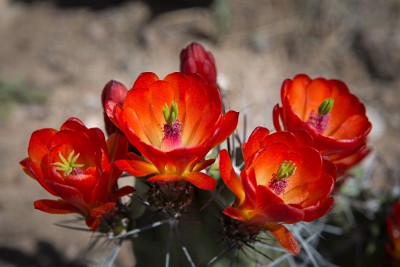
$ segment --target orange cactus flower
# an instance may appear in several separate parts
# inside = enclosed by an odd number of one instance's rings
[[[207,153],[230,136],[238,124],[238,112],[230,111],[223,115],[221,96],[216,86],[208,83],[199,76],[192,74],[174,73],[167,76],[162,81],[153,73],[143,73],[137,79],[122,105],[112,101],[106,102],[107,113],[111,119],[127,137],[130,143],[140,152],[141,156],[131,153],[129,155],[129,160],[121,160],[116,162],[117,166],[123,170],[135,176],[143,176],[154,175],[146,180],[152,182],[186,181],[201,189],[210,190],[215,189],[216,181],[201,171],[213,163],[213,159],[203,160]]]
[[[42,199],[34,202],[35,208],[48,213],[57,214],[78,213],[84,217],[89,228],[97,229],[102,216],[114,207],[118,198],[134,191],[133,187],[126,187],[116,190],[117,180],[122,172],[111,163],[125,154],[127,149],[127,140],[121,135],[113,134],[106,143],[104,135],[99,128],[88,128],[78,119],[70,117],[61,127],[59,131],[48,128],[38,130],[33,133],[30,140],[28,150],[28,157],[20,162],[26,174],[37,180],[43,188],[53,195],[60,198],[59,200]]]
[[[389,233],[391,243],[386,245],[386,249],[387,251],[395,262],[400,263],[400,202],[396,202],[393,206],[393,216],[388,216],[386,220],[388,233]]]
[[[298,130],[292,133],[283,131],[270,134],[268,129],[261,127],[257,127],[242,148],[245,167],[240,173],[240,178],[236,175],[228,153],[225,149],[220,152],[220,172],[225,185],[237,196],[234,204],[224,210],[224,214],[234,219],[245,222],[252,226],[258,226],[270,231],[287,251],[297,255],[300,249],[299,244],[283,224],[292,224],[301,221],[309,222],[318,219],[329,211],[333,204],[333,198],[329,196],[333,190],[336,177],[336,168],[332,163],[322,158],[321,154],[312,147],[312,138],[306,131]]]
[[[343,174],[346,170],[360,161],[368,154],[369,150],[366,145],[366,138],[372,127],[366,115],[365,107],[356,96],[350,93],[348,88],[343,82],[336,80],[328,80],[321,78],[312,80],[306,75],[296,75],[293,80],[285,80],[282,86],[281,93],[282,108],[277,104],[274,109],[273,115],[275,128],[279,131],[282,129],[279,119],[281,119],[284,129],[291,131],[297,129],[305,129],[313,136],[316,148],[328,159],[335,163],[338,169],[338,174]]]
[[[180,66],[181,72],[186,73],[195,73],[199,75],[203,78],[208,82],[213,84],[217,84],[217,74],[215,62],[213,55],[209,52],[205,50],[203,46],[199,44],[194,42],[189,45],[181,51],[180,57],[181,61],[180,62]]]

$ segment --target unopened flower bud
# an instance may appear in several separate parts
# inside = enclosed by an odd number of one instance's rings
[[[216,78],[217,76],[215,62],[213,55],[209,52],[204,49],[203,46],[197,43],[192,43],[181,51],[180,57],[181,61],[180,62],[180,66],[181,72],[186,73],[195,73],[199,75],[208,82],[212,84],[216,84]]]
[[[102,92],[102,94],[101,99],[103,108],[105,111],[105,106],[107,101],[113,101],[118,104],[122,104],[126,97],[128,91],[126,87],[121,83],[113,80],[110,80],[105,86]],[[104,116],[105,128],[108,135],[110,135],[115,132],[117,128],[111,121],[108,117],[106,113],[107,112],[103,112]]]

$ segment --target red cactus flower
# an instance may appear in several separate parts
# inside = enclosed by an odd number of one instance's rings
[[[122,104],[126,97],[128,91],[126,87],[122,84],[119,82],[112,80],[105,85],[105,86],[102,92],[101,100],[102,102],[104,113],[103,112],[105,125],[106,132],[109,136],[117,130],[117,128],[111,121],[108,117],[105,111],[105,104],[106,102],[111,100],[119,104]]]
[[[338,168],[338,174],[343,174],[346,170],[360,161],[368,154],[369,150],[366,145],[366,138],[372,127],[366,115],[365,107],[356,96],[350,93],[348,88],[343,82],[336,80],[328,80],[321,78],[311,80],[307,75],[298,75],[292,80],[287,80],[282,84],[281,94],[282,108],[277,104],[274,109],[273,115],[274,119],[274,126],[278,131],[282,129],[280,123],[279,119],[281,119],[284,129],[291,131],[297,129],[305,129],[313,136],[316,148],[328,159],[335,163]]]
[[[223,115],[221,105],[221,96],[216,86],[206,82],[199,76],[192,74],[174,73],[161,80],[153,73],[143,73],[137,79],[122,105],[111,101],[107,102],[107,113],[111,119],[127,137],[130,143],[140,152],[143,157],[131,153],[128,160],[121,160],[116,163],[121,169],[135,176],[155,175],[147,180],[151,182],[186,181],[202,189],[211,190],[215,188],[215,180],[200,171],[212,164],[214,160],[204,160],[205,156],[211,149],[225,140],[235,130],[238,120],[238,112],[230,111]]]
[[[388,216],[386,220],[387,226],[387,230],[389,234],[391,243],[386,245],[387,252],[390,254],[392,258],[395,262],[400,263],[400,202],[396,202],[393,206],[393,216]]]
[[[101,217],[115,206],[118,198],[134,191],[132,187],[126,187],[116,190],[117,180],[122,172],[113,165],[112,161],[126,154],[127,146],[127,140],[121,135],[113,134],[106,143],[104,135],[99,128],[88,128],[78,119],[70,117],[61,127],[59,131],[48,128],[38,130],[33,133],[30,140],[28,150],[28,157],[20,162],[25,172],[38,181],[43,188],[53,195],[60,198],[59,200],[42,199],[34,202],[35,208],[48,213],[57,214],[78,213],[84,217],[89,228],[94,229],[98,227]]]
[[[307,132],[299,130],[292,133],[282,131],[270,134],[267,128],[257,127],[242,148],[245,166],[238,177],[233,168],[228,152],[224,149],[220,153],[220,172],[225,185],[237,196],[234,204],[224,210],[224,214],[233,218],[247,223],[252,226],[259,226],[270,231],[287,251],[293,254],[298,254],[300,247],[295,239],[283,224],[292,224],[301,221],[309,222],[319,218],[325,214],[332,208],[333,198],[329,196],[333,190],[336,176],[335,166],[330,162],[323,159],[320,153],[312,147],[312,138]]]
[[[180,62],[180,66],[181,72],[186,73],[195,73],[199,75],[203,78],[208,82],[212,84],[217,84],[217,74],[216,67],[213,55],[209,52],[205,50],[203,46],[197,43],[192,43],[181,51],[180,57],[181,61]]]

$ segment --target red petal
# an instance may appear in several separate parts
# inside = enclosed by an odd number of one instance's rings
[[[53,129],[45,128],[47,129],[44,129],[38,130],[32,133],[28,149],[28,154],[33,163],[40,166],[41,163],[43,158],[47,155],[49,148],[49,143],[51,139],[58,131]]]
[[[99,227],[100,222],[100,218],[88,217],[85,220],[85,221],[87,225],[90,229],[95,230]]]
[[[98,217],[103,215],[111,210],[116,204],[115,202],[108,202],[100,206],[90,210],[90,216],[94,217]]]
[[[246,165],[249,164],[249,158],[262,148],[262,144],[265,139],[269,134],[269,130],[266,128],[262,127],[258,127],[253,130],[253,131],[245,144],[243,144],[243,152],[244,160]]]
[[[44,199],[42,200],[38,200],[34,202],[34,206],[36,210],[37,209],[47,213],[56,214],[62,214],[77,213],[81,213],[81,211],[72,205],[62,200],[52,200]]]
[[[79,132],[84,132],[88,130],[88,129],[83,123],[80,119],[72,117],[65,122],[61,125],[60,130],[73,130]]]
[[[235,111],[229,111],[222,117],[221,121],[221,125],[220,123],[218,134],[215,139],[213,144],[212,147],[214,147],[219,144],[226,140],[235,130],[237,126],[238,123],[239,113]]]
[[[273,110],[273,122],[274,126],[277,131],[281,131],[282,129],[280,121],[280,117],[282,116],[282,108],[278,105],[280,104],[276,104]]]
[[[257,201],[256,208],[257,212],[261,212],[257,215],[259,216],[254,216],[254,220],[261,224],[268,222],[274,222],[278,223],[282,222],[287,223],[294,223],[300,221],[304,218],[304,211],[284,203],[282,199],[272,192],[268,187],[262,186],[257,186]],[[259,221],[263,219],[265,221]]]
[[[304,221],[309,222],[313,221],[321,217],[330,211],[332,208],[334,200],[332,197],[331,197],[322,201],[322,203],[318,203],[318,205],[317,205],[303,209],[303,210],[305,213]]]
[[[116,199],[120,198],[124,196],[132,193],[135,192],[135,188],[131,186],[126,186],[124,187],[123,187],[119,189],[118,190],[115,194],[115,199]]]
[[[115,132],[114,134],[110,135],[107,141],[107,146],[109,154],[109,160],[110,162],[114,162],[115,160],[124,159],[128,150],[128,142],[125,136],[119,132]]]

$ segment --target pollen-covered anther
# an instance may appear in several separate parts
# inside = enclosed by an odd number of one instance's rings
[[[56,170],[64,172],[63,175],[66,176],[70,175],[71,173],[78,174],[83,172],[80,168],[84,166],[84,164],[80,164],[76,163],[76,162],[80,155],[80,153],[73,155],[75,154],[74,149],[68,156],[66,160],[59,150],[58,154],[61,161],[62,162],[56,162],[52,164],[56,167]]]

